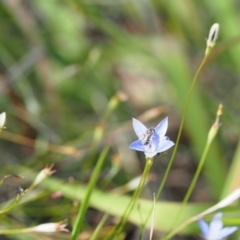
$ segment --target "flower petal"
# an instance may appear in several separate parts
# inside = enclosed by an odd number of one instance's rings
[[[175,143],[169,140],[163,139],[165,140],[160,141],[159,144],[158,149],[157,147],[157,152],[160,153],[165,151],[172,147],[174,144]]]
[[[140,151],[145,151],[144,146],[138,139],[137,141],[135,141],[132,143],[131,144],[129,147],[131,149],[137,150]]]
[[[204,237],[207,237],[209,232],[209,226],[208,225],[204,220],[200,219],[199,218],[198,222],[201,229],[201,231]]]
[[[223,226],[223,225],[221,217],[222,219],[222,213],[220,212],[216,214],[215,214],[209,226],[210,229],[209,230],[208,239],[219,239],[219,235],[221,230]]]
[[[145,152],[145,156],[149,158],[153,158],[156,154],[157,155],[158,152],[156,151],[152,152]]]
[[[239,227],[234,226],[232,227],[228,227],[224,228],[221,230],[219,235],[220,239],[224,239],[225,238],[229,235],[236,231],[238,228]]]
[[[151,139],[150,143],[154,144],[155,146],[156,144],[156,149],[159,144],[160,139],[159,135],[155,132],[154,132]]]
[[[156,133],[160,136],[164,136],[166,134],[168,126],[168,117],[167,117],[161,121],[156,127],[155,129]]]
[[[138,120],[134,118],[132,118],[133,126],[135,132],[139,139],[140,138],[141,138],[143,134],[145,134],[147,130],[147,128]]]

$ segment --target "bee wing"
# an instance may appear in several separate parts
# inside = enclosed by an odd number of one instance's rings
[[[141,139],[144,134],[146,133],[147,129],[140,121],[134,118],[132,119],[133,123],[133,127],[135,132],[139,139]]]
[[[168,117],[167,117],[161,121],[156,127],[155,129],[156,133],[160,136],[164,136],[166,134],[168,126]]]

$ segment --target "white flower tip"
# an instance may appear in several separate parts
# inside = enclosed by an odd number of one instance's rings
[[[219,31],[220,29],[220,25],[218,23],[214,23],[211,28],[209,34],[207,41],[207,48],[213,48],[215,46],[217,38],[218,38]]]
[[[6,113],[4,112],[0,114],[0,129],[3,129],[6,121]]]
[[[49,223],[41,224],[31,228],[29,228],[29,231],[34,232],[42,232],[46,233],[63,232],[68,232],[70,231],[66,228],[67,224],[67,221],[65,220],[60,222],[54,223]]]
[[[52,164],[48,166],[47,166],[42,170],[40,172],[37,176],[33,184],[33,185],[37,185],[41,182],[46,178],[56,172],[56,170],[53,170],[54,165]]]

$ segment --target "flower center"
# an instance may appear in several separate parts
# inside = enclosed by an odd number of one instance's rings
[[[152,141],[147,144],[145,144],[144,148],[146,152],[155,152],[157,148],[157,146],[155,142],[153,141]]]

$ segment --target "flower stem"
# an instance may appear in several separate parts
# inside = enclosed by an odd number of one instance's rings
[[[24,229],[1,229],[0,231],[0,235],[8,235],[13,234],[26,233],[31,231],[27,228],[22,228]]]
[[[181,122],[178,133],[176,143],[174,147],[173,152],[170,159],[162,181],[156,195],[156,199],[158,200],[159,199],[162,192],[163,188],[165,184],[169,173],[174,160],[179,143],[186,115],[190,100],[195,84],[200,72],[202,69],[207,59],[208,55],[205,55],[200,64],[195,74],[191,85],[187,97],[184,107],[183,113],[182,115]],[[143,232],[148,221],[152,211],[150,211],[142,228],[140,234],[143,233]]]
[[[105,214],[101,220],[98,225],[95,229],[90,239],[88,240],[93,240],[97,239],[99,233],[102,228],[108,217],[108,214]]]
[[[177,137],[176,143],[171,157],[167,168],[160,186],[157,193],[156,197],[157,199],[159,198],[166,181],[167,178],[171,167],[173,163],[179,143],[181,135],[183,128],[184,123],[187,111],[191,96],[196,82],[198,76],[204,65],[206,61],[207,57],[205,56],[202,61],[197,70],[194,77],[189,91],[187,97],[186,104],[185,102],[184,110],[182,115],[181,122]]]
[[[79,210],[77,216],[76,220],[74,224],[72,233],[71,240],[75,240],[78,238],[79,232],[82,227],[84,218],[88,207],[91,195],[94,188],[99,175],[103,165],[105,159],[109,149],[109,146],[108,146],[104,148],[100,156],[94,169],[89,183],[87,188],[87,192],[85,197],[83,200]]]
[[[153,159],[151,158],[146,158],[146,164],[139,184],[132,197],[123,214],[119,222],[113,229],[108,236],[104,238],[104,240],[113,239],[118,239],[119,235],[121,232],[132,210],[144,186],[149,172],[153,162]]]
[[[216,119],[209,132],[206,144],[201,158],[199,163],[195,174],[192,181],[184,198],[180,209],[177,214],[170,228],[170,229],[174,229],[174,227],[179,218],[183,211],[193,191],[201,171],[205,161],[207,154],[212,143],[218,131],[219,127],[219,119],[222,113],[222,105],[220,104],[218,109]],[[170,238],[174,235],[175,230],[173,230],[164,237],[162,239],[166,240]]]

